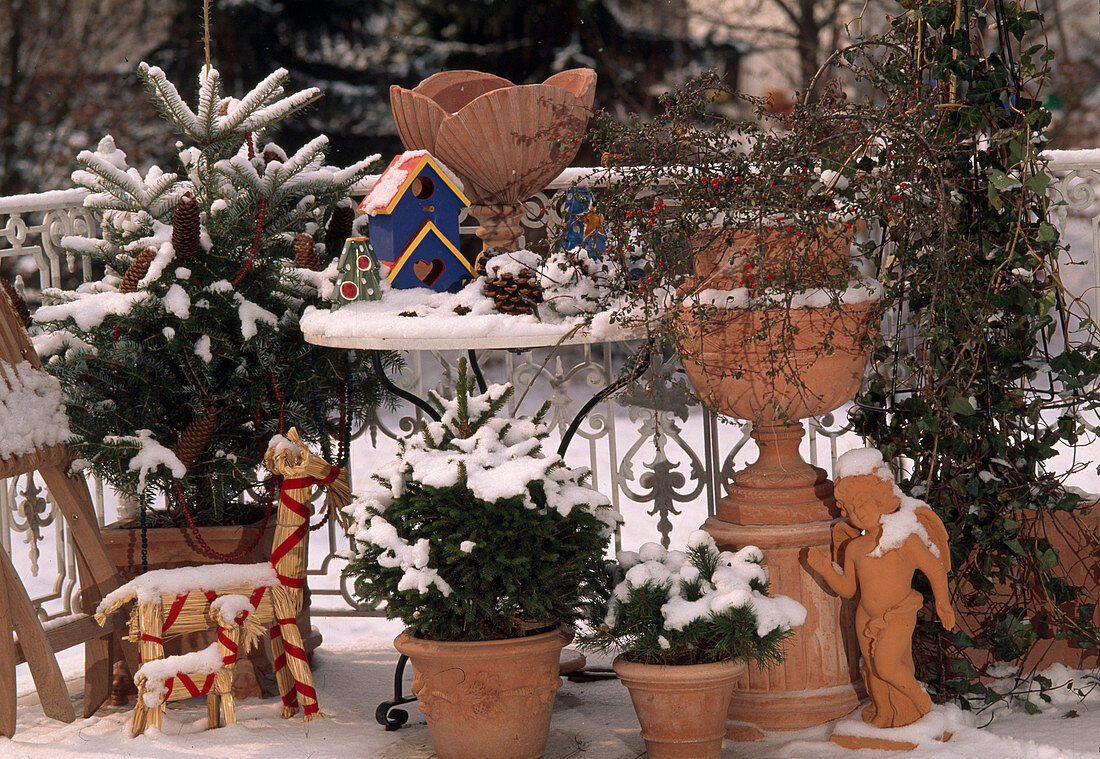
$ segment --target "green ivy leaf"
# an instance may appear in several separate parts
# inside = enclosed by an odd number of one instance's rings
[[[991,206],[998,211],[1002,210],[1003,205],[996,188],[992,182],[987,187],[987,198]]]
[[[963,416],[973,416],[976,410],[969,400],[959,395],[955,395],[950,400],[947,407],[954,413]]]
[[[994,169],[989,172],[989,178],[990,182],[997,190],[1002,192],[1019,188],[1021,184],[1017,179],[1007,176],[1002,170]]]
[[[1028,187],[1034,191],[1038,195],[1044,195],[1052,179],[1050,175],[1043,172],[1037,172],[1027,180]]]

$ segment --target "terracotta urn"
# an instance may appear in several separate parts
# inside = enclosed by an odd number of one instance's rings
[[[620,656],[612,665],[621,682],[628,688],[639,723],[649,759],[719,759],[725,734],[725,723],[735,681],[745,673],[745,665],[739,661],[677,666],[649,665],[631,662]]]
[[[426,150],[458,174],[473,205],[470,210],[482,225],[477,232],[487,250],[514,251],[521,232],[519,221],[524,211],[522,203],[553,180],[573,159],[588,122],[594,98],[596,75],[591,69],[572,69],[555,74],[541,84],[517,86],[505,79],[484,72],[461,70],[437,73],[410,90],[395,85],[390,87],[391,107],[399,135],[408,150]]]
[[[785,644],[785,662],[767,670],[749,664],[731,700],[727,736],[741,739],[761,737],[760,730],[797,729],[823,723],[854,710],[863,696],[851,602],[840,598],[801,567],[799,555],[808,546],[830,550],[832,528],[838,516],[827,472],[804,461],[798,448],[805,431],[800,420],[838,409],[858,391],[880,315],[879,302],[857,297],[819,307],[810,302],[802,307],[683,309],[678,316],[678,346],[683,367],[699,399],[715,411],[752,422],[751,435],[759,448],[759,460],[734,474],[727,492],[703,526],[723,549],[753,544],[763,549],[774,592],[789,596],[808,608],[807,620]],[[783,270],[797,279],[799,255],[828,280],[847,268],[851,233],[826,231],[818,249],[793,248],[778,234],[769,239],[769,270]],[[696,291],[736,289],[741,275],[728,248],[749,244],[734,231],[711,250],[699,247],[693,284]]]
[[[558,630],[522,638],[473,642],[448,642],[424,640],[403,633],[393,641],[398,651],[408,656],[415,674],[412,689],[425,716],[436,754],[441,759],[536,759],[543,754],[548,738],[554,695],[562,683],[558,671],[559,657],[565,638]]]

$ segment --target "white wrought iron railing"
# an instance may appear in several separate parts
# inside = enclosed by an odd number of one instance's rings
[[[608,495],[625,518],[631,539],[667,540],[674,532],[695,527],[712,512],[737,461],[753,455],[747,426],[726,423],[700,407],[676,377],[679,362],[671,356],[654,364],[637,384],[595,408],[580,429],[570,451],[570,463],[592,468],[595,485]],[[93,267],[88,259],[67,254],[59,243],[65,235],[95,233],[95,218],[83,208],[84,191],[79,189],[0,198],[0,260],[22,273],[29,297],[38,289],[91,278]],[[0,543],[13,557],[45,619],[72,613],[77,588],[73,548],[54,504],[32,475],[9,479],[0,490]],[[1057,179],[1048,188],[1056,204],[1055,219],[1072,248],[1063,273],[1093,314],[1100,314],[1100,151],[1050,151],[1047,159]],[[522,353],[498,352],[483,357],[485,372],[523,387],[533,383],[535,397],[554,401],[554,423],[562,433],[581,404],[611,380],[630,347],[607,344],[559,350],[549,357],[545,350]],[[314,537],[310,570],[315,615],[377,614],[377,610],[358,609],[340,578],[337,554],[347,543],[332,523]],[[840,412],[811,420],[803,448],[807,461],[830,470],[838,452],[838,441],[848,430]],[[453,364],[453,354],[412,353],[398,383],[418,393],[435,384],[446,386]],[[413,429],[415,418],[406,412],[378,418],[360,433],[352,446],[356,458],[370,459],[372,450],[385,448],[387,439]],[[529,229],[558,224],[554,195],[593,170],[570,169],[530,202],[524,223]],[[102,482],[92,483],[100,521],[111,512]],[[365,193],[374,177],[356,188]]]

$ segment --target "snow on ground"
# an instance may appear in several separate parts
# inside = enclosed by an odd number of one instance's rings
[[[161,733],[151,732],[136,738],[129,737],[129,709],[103,709],[94,717],[67,725],[45,718],[37,705],[20,706],[17,732],[12,740],[0,738],[0,757],[24,759],[80,759],[188,757],[219,759],[300,759],[311,756],[363,757],[369,759],[426,759],[432,755],[424,717],[412,703],[408,726],[389,733],[374,721],[374,708],[391,694],[393,665],[397,656],[390,643],[400,630],[400,624],[382,619],[317,619],[326,641],[315,655],[315,678],[325,717],[308,722],[281,719],[279,699],[238,701],[238,725],[205,731],[205,702],[201,699],[171,704]],[[954,712],[955,707],[936,707],[964,725],[948,744],[928,743],[903,756],[910,759],[1074,759],[1096,755],[1100,742],[1100,692],[1083,700],[1066,691],[1037,716],[1014,712],[973,715]],[[557,695],[547,758],[637,759],[644,747],[626,690],[614,679],[575,684],[567,680]],[[763,741],[740,744],[726,741],[723,759],[869,759],[901,755],[884,752],[852,752],[827,742],[827,726],[797,732],[769,734]]]

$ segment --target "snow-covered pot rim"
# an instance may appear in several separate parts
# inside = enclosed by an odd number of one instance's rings
[[[861,306],[867,304],[879,306],[884,297],[883,285],[875,278],[861,277],[849,281],[847,289],[841,291],[831,288],[808,288],[798,291],[789,291],[778,288],[771,288],[754,293],[746,287],[729,290],[701,289],[684,295],[679,308],[689,310],[703,307],[717,311],[738,311],[773,312],[803,310],[821,310]]]
[[[474,641],[446,641],[414,637],[407,628],[392,641],[396,649],[402,653],[411,656],[421,653],[434,652],[440,648],[453,647],[461,647],[468,648],[479,656],[496,657],[504,650],[514,646],[520,642],[534,646],[556,639],[558,647],[562,647],[571,639],[572,629],[565,625],[561,625],[555,629],[540,633],[521,637]]]
[[[655,681],[672,689],[676,685],[689,690],[697,686],[701,681],[740,677],[745,671],[748,665],[743,661],[725,661],[695,664],[676,665],[672,664],[647,664],[630,661],[627,657],[630,652],[625,652],[614,659],[612,666],[621,681]]]

